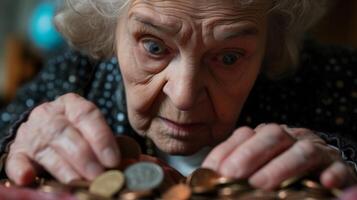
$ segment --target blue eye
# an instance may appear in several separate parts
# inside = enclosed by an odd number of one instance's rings
[[[234,65],[238,60],[241,56],[240,54],[232,52],[228,52],[230,53],[227,53],[221,56],[221,61],[222,61],[224,65]]]
[[[154,40],[153,40],[148,39],[143,41],[143,45],[146,51],[150,53],[150,54],[157,55],[161,55],[165,53],[167,49],[166,48],[163,44]]]

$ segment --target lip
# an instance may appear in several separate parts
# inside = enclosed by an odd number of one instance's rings
[[[168,118],[159,117],[159,118],[164,125],[170,130],[168,134],[176,138],[187,138],[191,136],[192,136],[192,134],[200,130],[204,127],[204,124],[202,123],[180,123],[167,119]]]

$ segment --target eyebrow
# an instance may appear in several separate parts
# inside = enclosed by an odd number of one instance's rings
[[[166,24],[163,22],[158,20],[151,16],[135,12],[131,14],[129,18],[133,18],[136,21],[149,28],[154,29],[157,31],[167,33],[172,35],[178,33],[181,28],[181,25],[178,23],[166,23]]]
[[[227,27],[222,27],[220,32],[219,33],[214,30],[214,34],[215,38],[222,41],[227,40],[229,40],[237,37],[256,36],[259,34],[259,31],[257,27],[256,26],[244,23],[243,24],[239,23],[233,26],[231,25]]]

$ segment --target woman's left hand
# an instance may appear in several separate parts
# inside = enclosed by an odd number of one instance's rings
[[[332,187],[341,188],[356,183],[355,175],[351,168],[344,164],[339,152],[335,149],[327,145],[322,139],[317,136],[310,130],[302,128],[289,128],[285,125],[269,124],[262,124],[254,129],[247,127],[243,127],[235,130],[232,136],[214,148],[203,162],[202,167],[210,168],[219,172],[225,176],[240,178],[247,178],[253,186],[264,189],[272,189],[277,187],[285,180],[289,178],[314,171],[322,171],[320,177],[320,181],[325,187],[332,188]]]

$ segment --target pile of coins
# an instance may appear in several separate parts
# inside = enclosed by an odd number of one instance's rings
[[[282,200],[286,199],[291,200],[300,200],[304,199],[315,200],[337,199],[341,193],[339,190],[335,189],[330,190],[325,188],[314,179],[305,177],[293,178],[283,182],[277,190],[271,191],[264,191],[254,188],[245,180],[239,180],[225,177],[210,169],[200,168],[194,171],[191,175],[186,178],[182,176],[177,172],[168,170],[167,165],[161,163],[156,160],[142,159],[141,151],[139,146],[133,139],[126,137],[118,137],[117,141],[120,148],[122,159],[122,165],[117,169],[110,169],[99,176],[91,182],[87,181],[74,181],[68,184],[62,184],[54,180],[50,180],[42,178],[38,178],[32,188],[39,191],[49,193],[68,193],[72,194],[79,200],[110,200],[114,199],[131,200],[149,199],[160,200],[206,200],[214,199],[231,200],[235,199],[248,200]],[[5,187],[17,187],[8,180],[3,180],[2,183]]]

